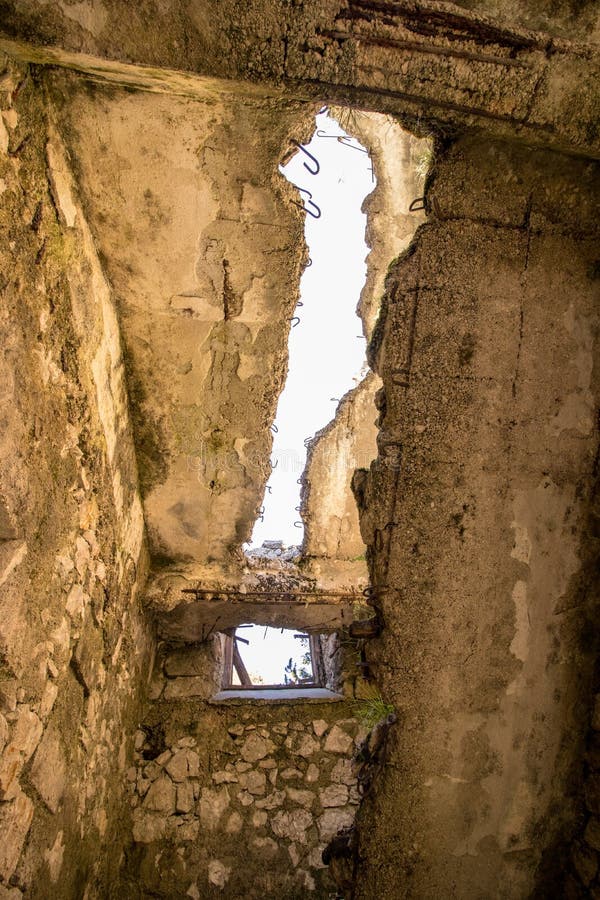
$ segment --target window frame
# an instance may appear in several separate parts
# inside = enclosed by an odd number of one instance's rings
[[[311,682],[283,684],[260,684],[244,683],[243,673],[245,672],[245,667],[236,645],[237,636],[235,632],[239,626],[233,628],[224,629],[221,633],[224,637],[224,661],[221,691],[253,691],[294,690],[310,690],[326,688],[326,680],[320,636],[318,633],[304,632],[309,640],[309,647],[313,676]],[[241,684],[233,684],[234,667],[237,672]],[[278,627],[269,625],[265,627]]]

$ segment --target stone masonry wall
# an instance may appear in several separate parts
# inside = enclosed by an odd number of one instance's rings
[[[106,898],[116,878],[125,828],[122,781],[139,713],[138,702],[150,651],[149,634],[140,613],[138,595],[146,573],[143,524],[122,367],[119,334],[110,293],[71,182],[69,162],[51,122],[37,73],[0,61],[0,519],[0,898]]]
[[[153,702],[136,737],[136,763],[126,773],[133,814],[133,844],[128,857],[121,897],[259,898],[274,896],[282,898],[329,897],[335,888],[321,860],[322,850],[338,829],[352,824],[359,798],[351,758],[366,733],[353,715],[357,705],[345,702],[313,703],[232,702],[212,705],[195,699]]]

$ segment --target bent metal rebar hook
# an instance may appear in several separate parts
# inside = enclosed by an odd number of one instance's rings
[[[410,203],[409,208],[409,212],[421,211],[427,209],[427,204],[426,197],[420,197],[415,199]]]
[[[309,191],[298,186],[294,184],[293,186],[298,190],[303,193],[307,194],[309,198],[308,203],[317,211],[314,212],[308,208],[308,205],[299,203],[298,201],[294,200],[291,201],[293,204],[304,210],[309,214],[316,219],[321,218],[321,211],[319,207],[312,201],[312,193]]]
[[[368,150],[362,146],[358,146],[349,142],[353,140],[351,136],[345,134],[341,135],[330,134],[320,129],[316,131],[317,137],[324,138],[332,138],[337,140],[338,142],[351,149],[355,149],[368,155],[370,155]]]
[[[301,150],[314,164],[314,169],[304,160],[303,165],[311,175],[317,175],[320,170],[320,164],[318,160],[307,150],[305,146],[293,139],[290,142]]]

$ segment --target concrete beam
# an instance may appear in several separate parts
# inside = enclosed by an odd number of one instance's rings
[[[241,12],[234,0],[222,3],[199,0],[189,4],[175,3],[161,14],[147,1],[132,7],[90,5],[85,15],[63,0],[43,4],[13,1],[1,4],[3,25],[0,49],[21,60],[76,69],[91,76],[120,80],[149,90],[200,91],[207,83],[195,79],[222,79],[225,91],[273,92],[307,100],[319,99],[395,114],[424,131],[437,127],[457,129],[478,128],[502,137],[596,158],[600,152],[598,128],[598,51],[591,45],[564,40],[545,33],[512,27],[448,3],[419,0],[394,3],[371,0],[308,2],[295,7],[292,19],[288,3],[253,0]]]

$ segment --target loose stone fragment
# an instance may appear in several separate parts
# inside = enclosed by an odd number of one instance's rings
[[[236,834],[240,832],[242,828],[243,824],[243,820],[240,814],[236,811],[233,811],[229,817],[225,827],[225,831],[229,834]]]
[[[140,808],[133,811],[133,838],[136,843],[150,843],[162,839],[165,835],[167,823],[166,818],[161,814],[146,811]]]
[[[286,798],[286,795],[284,791],[274,791],[265,798],[256,801],[256,807],[260,809],[271,810],[282,806]]]
[[[251,795],[264,795],[266,788],[266,777],[264,772],[256,771],[251,771],[240,776],[240,785],[246,789]]]
[[[302,779],[303,773],[299,769],[295,768],[285,768],[281,773],[281,778],[286,781],[294,779]]]
[[[320,738],[327,730],[329,726],[325,720],[322,719],[318,720],[313,720],[312,725],[315,735]]]
[[[348,788],[342,784],[332,784],[319,793],[319,798],[322,806],[326,808],[329,807],[337,807],[344,806],[348,801]]]
[[[348,734],[336,725],[334,725],[325,740],[324,748],[326,752],[330,752],[344,754],[348,754],[353,746],[353,740]]]
[[[239,779],[235,773],[226,771],[222,771],[214,772],[212,775],[212,779],[216,784],[231,783],[237,783]]]
[[[319,778],[320,773],[318,767],[314,763],[310,763],[307,769],[305,779],[307,783],[315,783]]]
[[[6,882],[10,879],[15,869],[31,824],[34,810],[33,803],[21,789],[17,787],[13,799],[8,802],[0,803],[0,833],[2,837],[0,844],[0,876]]]
[[[144,809],[170,815],[175,812],[176,794],[175,786],[171,780],[167,775],[161,775],[151,785],[144,799]]]
[[[211,884],[222,889],[224,888],[231,874],[231,867],[225,866],[219,859],[212,859],[208,865],[208,879]]]
[[[294,788],[288,787],[286,791],[288,797],[291,801],[300,805],[308,809],[311,808],[314,802],[314,796],[310,791],[300,790]]]
[[[40,703],[39,711],[39,715],[42,720],[46,719],[52,710],[58,694],[58,686],[49,680],[44,689]]]
[[[276,747],[271,740],[266,739],[255,733],[251,733],[241,748],[241,756],[246,762],[255,763],[271,754]]]
[[[356,779],[352,771],[352,765],[350,760],[345,759],[338,760],[331,773],[331,781],[348,785],[354,784]]]
[[[230,735],[234,737],[238,737],[243,735],[245,729],[243,724],[235,724],[228,727],[227,730]]]
[[[193,786],[188,782],[177,784],[176,793],[176,812],[181,813],[188,813],[192,811],[194,804],[194,795]]]
[[[346,809],[328,809],[318,818],[318,825],[321,841],[325,843],[329,841],[340,830],[351,825],[354,820],[354,811]]]
[[[299,809],[289,812],[285,811],[281,811],[275,814],[271,821],[271,827],[276,836],[303,844],[307,843],[306,831],[313,822],[313,818],[309,812],[303,809]]]
[[[222,787],[221,789],[217,790],[206,788],[202,788],[199,804],[199,813],[201,822],[204,827],[211,831],[215,830],[218,826],[221,817],[229,805],[230,801],[226,787]]]
[[[65,607],[68,614],[72,620],[80,620],[83,615],[87,599],[87,595],[85,595],[82,586],[79,584],[74,584],[68,594]]]

